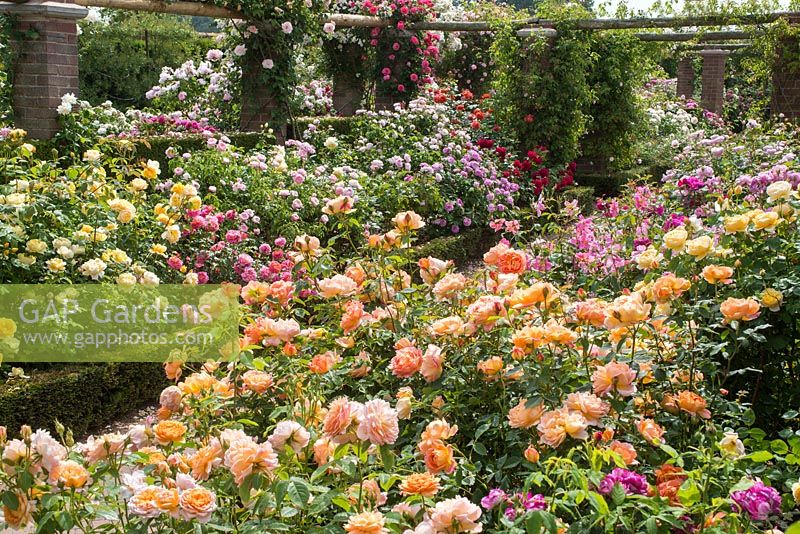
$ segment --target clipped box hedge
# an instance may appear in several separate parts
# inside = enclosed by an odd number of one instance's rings
[[[467,231],[455,235],[436,238],[407,250],[406,257],[411,261],[415,262],[422,258],[430,256],[445,260],[453,260],[458,267],[466,262],[479,257],[498,241],[494,232],[486,227]]]
[[[43,371],[31,370],[29,379],[10,379],[0,387],[0,424],[8,427],[10,434],[17,434],[21,425],[26,424],[34,428],[54,429],[56,420],[72,430],[76,437],[98,430],[108,423],[133,410],[156,400],[163,388],[168,385],[162,365],[155,363],[111,363],[59,366]]]

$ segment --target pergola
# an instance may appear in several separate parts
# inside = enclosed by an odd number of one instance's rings
[[[244,19],[240,12],[217,6],[195,2],[150,0],[0,0],[0,13],[15,15],[18,25],[20,42],[15,43],[19,52],[14,68],[13,101],[16,123],[35,138],[50,138],[58,129],[56,109],[64,93],[78,93],[78,62],[77,21],[88,14],[87,7],[96,7],[231,19]],[[726,58],[731,51],[746,46],[746,42],[735,45],[725,44],[729,41],[745,41],[760,31],[759,25],[768,24],[781,19],[797,22],[800,18],[799,12],[775,12],[744,15],[733,18],[722,15],[617,19],[613,18],[596,18],[571,21],[575,28],[589,31],[690,28],[690,31],[634,33],[641,41],[652,42],[695,43],[683,48],[694,50],[703,58],[701,103],[705,108],[718,113],[722,109]],[[787,66],[781,69],[780,60],[772,82],[781,89],[773,97],[772,111],[794,117],[800,115],[800,76]],[[275,104],[261,94],[252,94],[247,100],[250,104],[242,109],[242,130],[258,129],[269,120]],[[492,31],[492,25],[482,21],[433,21],[410,23],[406,27],[411,30],[430,30],[450,32]],[[557,37],[557,21],[537,18],[528,18],[512,22],[520,36]],[[389,27],[390,21],[375,17],[345,14],[329,14],[325,18],[340,27]],[[678,65],[678,95],[693,96],[694,72],[691,58],[685,56]],[[335,106],[339,111],[352,112],[352,106],[337,106],[335,100],[352,102],[355,95],[334,95]],[[723,27],[732,25],[737,29],[718,31],[696,31],[703,27]]]

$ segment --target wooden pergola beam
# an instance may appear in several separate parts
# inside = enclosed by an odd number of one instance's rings
[[[742,40],[747,40],[753,37],[757,32],[747,31],[722,31],[718,32],[696,32],[674,33],[638,33],[634,35],[642,41],[655,42],[683,42],[696,40],[699,41],[719,41]]]
[[[575,28],[589,30],[668,28],[767,24],[783,18],[795,21],[800,20],[800,12],[791,11],[731,16],[727,15],[712,15],[618,19],[613,18],[605,19],[578,19],[570,22]],[[242,18],[241,12],[209,4],[179,0],[172,2],[160,0],[76,0],[76,4],[88,7],[96,7],[177,14],[182,15],[193,15],[232,19]],[[492,31],[492,25],[484,21],[433,21],[409,23],[406,28],[417,30],[461,31]],[[390,21],[377,17],[347,14],[333,14],[328,16],[328,20],[343,28],[352,27],[389,27]],[[538,18],[530,18],[511,22],[517,28],[554,28],[559,22],[551,20]]]

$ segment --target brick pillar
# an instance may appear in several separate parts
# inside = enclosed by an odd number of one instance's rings
[[[721,114],[723,109],[724,97],[725,64],[726,59],[730,52],[726,50],[713,49],[699,51],[703,59],[702,72],[702,90],[701,103],[703,108],[717,114]]]
[[[694,98],[694,82],[695,76],[693,59],[688,56],[684,56],[679,61],[677,67],[677,87],[676,96],[680,97],[683,96],[688,99]]]
[[[797,65],[792,63],[792,58],[796,56],[796,52],[800,46],[800,42],[796,36],[785,37],[777,46],[777,57],[773,68],[772,79],[773,83],[771,105],[771,115],[776,116],[782,114],[788,118],[795,118],[800,117],[800,69]]]
[[[364,93],[364,80],[353,76],[345,72],[334,72],[333,77],[333,107],[337,115],[342,116],[352,116],[360,108]],[[362,57],[364,53],[363,48],[357,44],[354,43],[344,44],[341,53],[350,56],[355,56]]]
[[[263,59],[257,51],[248,49],[243,62],[241,89],[241,106],[240,131],[256,132],[271,127],[278,142],[285,142],[287,125],[285,117],[278,122],[280,115],[285,115],[283,107],[279,101],[263,83],[261,76],[264,70],[262,63]]]
[[[32,139],[49,139],[59,130],[57,108],[61,103],[61,97],[68,93],[78,94],[78,67],[77,20],[85,17],[88,12],[86,8],[68,2],[33,0],[23,4],[16,4],[4,11],[15,17],[17,40],[12,43],[17,56],[13,67],[12,98],[15,125],[27,131]]]

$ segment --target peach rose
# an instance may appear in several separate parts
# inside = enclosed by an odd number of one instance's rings
[[[523,252],[510,248],[500,255],[497,261],[497,265],[501,273],[508,274],[521,274],[527,269],[527,255]]]
[[[556,448],[562,444],[567,435],[569,435],[574,438],[583,440],[588,438],[588,433],[585,429],[589,426],[583,415],[577,412],[572,412],[566,408],[561,408],[546,412],[542,416],[537,426],[541,442],[554,448]]]
[[[526,353],[532,349],[536,349],[544,345],[546,340],[546,334],[544,328],[537,326],[528,326],[516,331],[512,336],[512,342],[515,347]]]
[[[337,274],[332,277],[323,279],[318,282],[321,296],[325,298],[331,298],[341,296],[351,296],[356,293],[358,287],[355,281],[344,275]]]
[[[607,303],[599,299],[590,299],[575,304],[575,314],[578,321],[585,324],[590,324],[596,327],[600,327],[604,325],[607,317]]]
[[[732,282],[731,278],[734,272],[733,268],[726,266],[710,265],[703,268],[702,273],[703,278],[710,284],[714,285],[720,283],[725,284],[729,284]]]
[[[420,495],[424,497],[433,497],[440,489],[438,478],[428,473],[415,473],[406,477],[399,487],[401,494],[406,495]]]
[[[318,438],[313,445],[313,454],[314,462],[319,466],[327,464],[335,451],[336,445],[330,438],[326,437]]]
[[[568,395],[564,404],[569,410],[581,413],[584,417],[589,425],[600,426],[600,420],[603,416],[607,415],[610,409],[609,404],[605,402],[594,394],[586,392],[575,392]]]
[[[527,288],[516,289],[509,297],[509,305],[515,309],[521,309],[535,306],[547,308],[551,307],[559,298],[559,292],[552,284],[545,282],[537,282]]]
[[[159,507],[157,502],[160,495],[166,489],[151,485],[143,488],[133,495],[128,502],[128,512],[134,515],[145,518],[154,518],[161,515],[162,511]]]
[[[493,247],[483,255],[484,262],[488,265],[495,265],[498,263],[499,259],[509,248],[506,244],[501,242]]]
[[[341,359],[337,354],[332,351],[326,351],[325,353],[314,355],[308,365],[310,371],[315,374],[324,374],[330,371]]]
[[[182,397],[183,395],[179,387],[173,385],[168,387],[163,390],[160,396],[160,406],[172,412],[176,412],[180,409]]]
[[[467,312],[475,324],[483,325],[486,330],[490,329],[499,318],[506,315],[504,303],[504,299],[500,297],[491,295],[485,295],[480,297],[474,302],[467,307]]]
[[[439,275],[453,265],[453,261],[445,261],[429,256],[430,257],[419,259],[418,264],[420,271],[420,276],[425,283],[430,285]]]
[[[262,371],[252,369],[247,371],[242,375],[242,379],[244,386],[247,390],[261,395],[274,386],[274,380],[272,374]]]
[[[727,323],[734,321],[750,321],[756,319],[760,314],[760,304],[757,300],[750,298],[741,299],[729,297],[720,306],[720,310],[724,317],[724,322]]]
[[[412,402],[414,399],[413,390],[409,387],[401,387],[396,394],[396,398],[397,400],[395,408],[398,413],[398,420],[409,419],[412,408]]]
[[[523,397],[518,404],[510,409],[507,417],[511,428],[520,428],[527,429],[532,427],[538,423],[546,408],[540,403],[534,404],[528,407],[529,401]]]
[[[629,443],[616,440],[610,444],[609,449],[619,455],[622,459],[626,466],[637,464],[637,453],[634,447]]]
[[[301,425],[295,421],[289,420],[285,420],[279,422],[268,439],[274,450],[282,451],[287,447],[291,448],[295,453],[299,453],[308,443],[310,439],[310,433]]]
[[[208,479],[213,469],[222,463],[222,448],[218,438],[212,438],[208,445],[200,448],[189,460],[189,465],[191,469],[192,476],[195,480],[202,481]]]
[[[686,279],[677,277],[671,274],[668,274],[661,277],[654,282],[652,288],[653,297],[657,303],[665,303],[679,297],[691,288],[691,283]]]
[[[434,527],[436,533],[477,533],[482,531],[482,526],[479,522],[481,515],[481,509],[464,497],[458,497],[439,502],[430,513],[430,521]]]
[[[213,512],[217,509],[216,496],[213,492],[201,487],[195,487],[181,492],[179,500],[180,512],[182,518],[186,520],[191,520],[195,519],[204,524],[209,521]]]
[[[178,381],[182,373],[182,366],[183,362],[177,361],[171,361],[163,363],[164,365],[166,376],[169,380]]]
[[[398,417],[396,410],[393,409],[389,403],[381,399],[374,399],[364,404],[358,415],[358,425],[356,433],[359,439],[369,441],[375,445],[380,445],[393,444],[397,439],[399,434]]]
[[[545,337],[548,343],[559,345],[571,345],[577,340],[578,334],[570,329],[559,324],[553,319],[551,319],[544,325]]]
[[[464,331],[464,323],[458,316],[452,316],[437,320],[431,324],[430,331],[432,335],[437,336],[451,335],[456,336],[462,334]]]
[[[357,409],[358,405],[353,403],[346,397],[339,397],[331,402],[327,412],[323,421],[323,433],[328,437],[334,437],[346,433],[355,419],[356,414],[354,408]]]
[[[527,461],[534,464],[538,462],[540,458],[539,452],[533,445],[529,445],[524,452],[523,455]]]
[[[636,391],[636,372],[631,369],[627,364],[620,362],[613,361],[604,366],[599,366],[592,375],[593,387],[594,393],[599,396],[607,396],[615,391],[622,396],[632,396]]]
[[[348,277],[352,279],[359,287],[365,282],[367,278],[367,274],[365,270],[361,264],[357,263],[347,267],[344,274]]]
[[[266,473],[278,467],[278,458],[270,443],[266,442],[258,444],[251,438],[247,436],[237,436],[234,440],[226,442],[228,447],[224,455],[224,465],[233,473],[236,484],[240,486],[248,476],[254,472]]]
[[[328,215],[343,214],[347,214],[354,211],[354,200],[350,197],[340,195],[337,197],[326,202],[326,203],[322,210],[323,213]]]
[[[665,430],[652,419],[641,419],[636,422],[636,427],[639,432],[644,438],[647,441],[652,444],[659,444],[665,432]]]
[[[418,230],[425,226],[425,224],[421,216],[413,211],[406,211],[397,214],[392,220],[392,221],[399,232],[404,232]]]
[[[706,419],[711,419],[711,414],[707,407],[706,401],[698,394],[688,390],[684,390],[679,393],[676,400],[677,406],[683,411],[695,417]]]
[[[384,526],[385,520],[382,514],[376,511],[365,511],[350,517],[344,527],[344,530],[349,534],[385,534],[389,532]]]
[[[181,421],[168,420],[166,421],[161,421],[152,428],[156,439],[161,445],[164,445],[181,441],[186,433],[187,428]]]
[[[305,256],[315,257],[321,253],[320,246],[320,240],[316,237],[304,234],[295,238],[294,244],[294,248]]]
[[[436,345],[429,344],[425,352],[422,357],[422,361],[419,371],[427,382],[433,382],[439,379],[443,371],[444,355],[441,348]]]
[[[426,442],[436,440],[446,440],[455,436],[458,431],[458,425],[451,425],[446,421],[442,419],[436,419],[438,420],[431,421],[421,435],[421,439],[420,450],[424,449]]]
[[[396,351],[395,356],[391,359],[389,367],[393,375],[402,378],[409,378],[419,371],[422,365],[423,355],[421,350],[414,346],[407,346]]]
[[[455,297],[458,292],[465,288],[467,281],[465,276],[459,273],[452,273],[445,276],[434,285],[433,292],[439,300],[442,300]]]
[[[365,316],[363,303],[357,300],[352,300],[347,302],[344,313],[340,322],[340,326],[346,335],[358,328]]]
[[[645,304],[641,294],[637,292],[629,295],[623,295],[615,299],[612,303],[608,305],[606,319],[604,323],[605,327],[609,329],[621,328],[631,326],[648,319],[651,308],[651,304]]]

